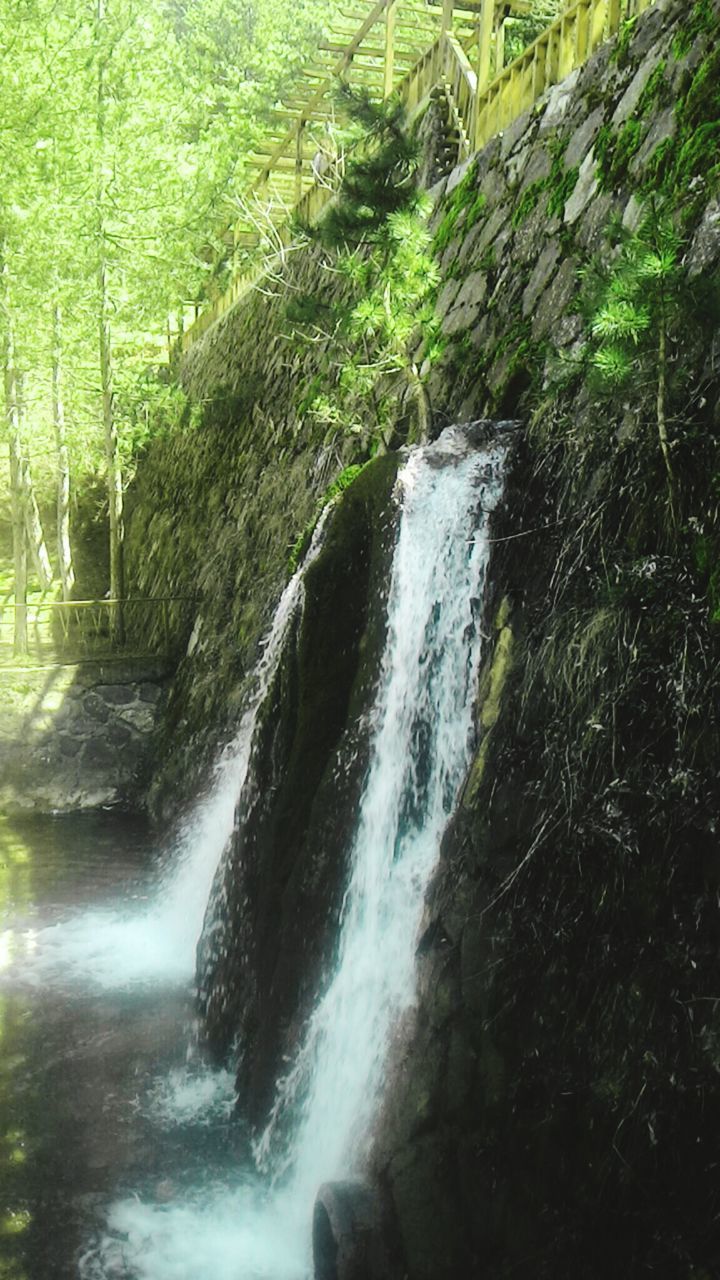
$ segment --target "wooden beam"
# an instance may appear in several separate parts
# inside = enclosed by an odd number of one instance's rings
[[[395,60],[396,56],[395,43],[395,34],[397,10],[397,0],[392,0],[386,9],[385,20],[385,44],[384,53],[383,98],[389,97],[393,89]]]
[[[295,202],[297,205],[302,197],[303,187],[303,166],[304,154],[303,147],[305,132],[305,122],[302,122],[297,132],[296,139],[295,168]]]
[[[369,47],[365,44],[352,58],[352,63],[356,64],[359,58],[384,58],[386,51],[380,45]],[[423,50],[410,52],[399,49],[395,46],[395,60],[399,63],[406,63],[408,67],[412,67],[423,55]],[[333,52],[329,47],[320,45],[320,52]],[[332,49],[340,49],[341,45],[334,45]],[[397,0],[394,5],[389,6],[388,10],[397,6]]]

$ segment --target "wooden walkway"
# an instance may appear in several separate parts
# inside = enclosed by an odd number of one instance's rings
[[[443,88],[457,141],[457,161],[462,161],[514,121],[619,30],[623,22],[636,17],[655,0],[566,0],[558,18],[508,66],[504,66],[507,28],[530,11],[530,0],[349,0],[328,39],[322,42],[312,63],[275,113],[276,124],[247,163],[258,172],[245,193],[238,221],[223,234],[231,282],[223,292],[209,289],[207,302],[188,304],[182,316],[170,318],[168,344],[185,352],[252,287],[265,272],[268,260],[280,254],[291,240],[290,223],[294,213],[310,224],[318,218],[342,179],[343,157],[338,152],[336,90],[340,82],[365,89],[378,101],[397,92],[412,118],[426,105],[433,90]]]

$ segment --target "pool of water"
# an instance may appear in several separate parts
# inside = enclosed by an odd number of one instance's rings
[[[241,1162],[245,1136],[232,1118],[232,1081],[228,1075],[208,1071],[193,1046],[192,944],[176,931],[184,923],[163,914],[164,872],[151,834],[143,822],[109,812],[96,815],[0,821],[0,1280],[62,1280],[80,1275],[104,1229],[106,1206],[113,1200],[128,1198],[169,1206],[185,1197],[187,1188],[222,1179]],[[116,1276],[126,1275],[119,1250]]]

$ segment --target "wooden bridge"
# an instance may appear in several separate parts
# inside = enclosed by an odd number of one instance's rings
[[[336,143],[336,92],[339,81],[366,90],[378,100],[398,93],[412,119],[425,107],[433,91],[442,88],[456,145],[455,160],[462,161],[514,121],[619,30],[623,22],[638,16],[654,0],[563,0],[559,16],[506,67],[506,40],[509,27],[530,12],[530,0],[376,0],[363,5],[361,0],[350,1],[334,24],[331,36],[320,44],[315,60],[275,113],[276,124],[247,162],[257,172],[240,203],[241,215],[222,237],[231,280],[226,290],[208,288],[206,304],[190,303],[181,316],[170,319],[169,343],[185,351],[251,287],[266,270],[267,260],[289,243],[292,214],[312,224],[330,201],[342,177],[342,154]]]

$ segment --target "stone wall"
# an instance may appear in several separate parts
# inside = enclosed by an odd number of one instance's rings
[[[0,698],[4,709],[0,726],[0,812],[65,812],[117,805],[140,805],[151,767],[154,732],[167,677],[165,663],[150,659],[109,661],[95,660],[79,664],[5,669],[0,671]]]
[[[151,800],[157,810],[201,784],[219,743],[230,737],[238,722],[246,679],[260,655],[259,642],[271,624],[273,612],[289,574],[288,564],[293,544],[316,512],[317,500],[347,463],[357,460],[355,441],[329,433],[306,413],[306,401],[319,370],[328,370],[330,343],[322,338],[303,349],[289,339],[288,301],[303,290],[328,299],[338,286],[317,250],[305,249],[291,256],[276,278],[268,278],[194,345],[183,364],[181,378],[197,416],[152,446],[129,496],[128,558],[129,594],[197,597],[198,603],[188,629],[174,639],[184,652],[168,700]]]

